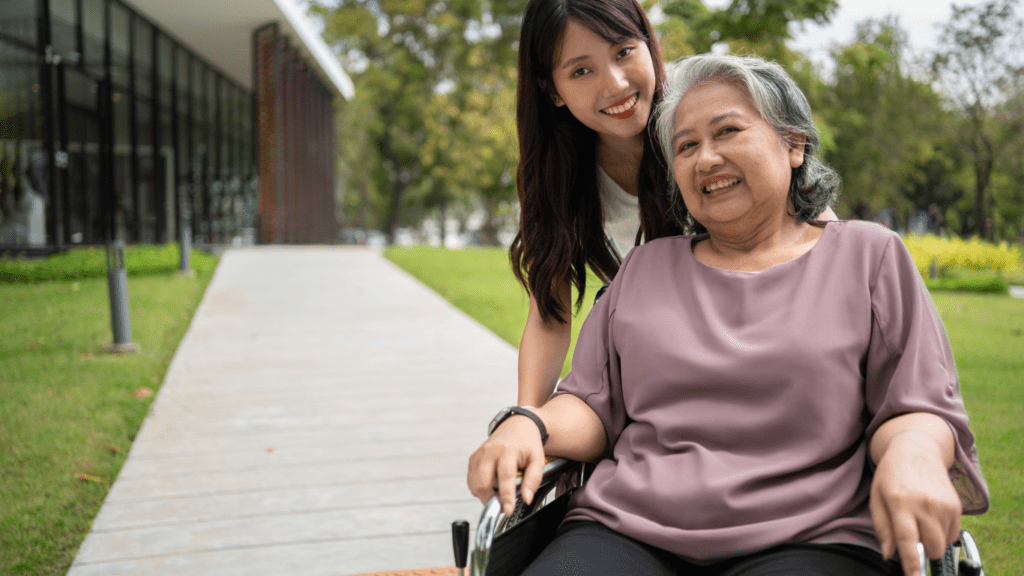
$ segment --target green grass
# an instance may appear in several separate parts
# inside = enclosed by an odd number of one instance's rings
[[[977,440],[982,469],[991,491],[991,510],[984,515],[964,518],[963,525],[979,540],[987,574],[1024,574],[1024,560],[1019,553],[1024,547],[1024,482],[1021,475],[1024,468],[1024,449],[1021,445],[1024,429],[1024,301],[1006,296],[935,292],[933,298],[947,330],[957,363],[963,396]]]
[[[512,274],[507,253],[499,248],[470,248],[458,251],[427,247],[391,248],[385,251],[385,256],[471,317],[517,348],[525,326],[529,307],[528,295]],[[570,350],[574,349],[582,321],[590,311],[597,291],[603,284],[591,271],[588,277],[585,297],[579,310],[574,309]],[[571,360],[571,352],[563,367],[563,376],[569,372]],[[574,303],[578,293],[573,289]]]
[[[102,352],[112,340],[106,278],[40,283],[0,283],[0,496],[0,575],[65,575],[122,464],[154,396],[136,395],[143,387],[156,392],[211,277],[214,259],[192,278],[170,274],[128,278],[133,341],[142,346],[139,353],[117,356]]]
[[[1024,464],[1024,449],[1019,445],[1024,432],[1024,300],[1016,300],[1004,295],[944,292],[933,292],[933,298],[946,327],[958,366],[963,397],[971,418],[972,429],[976,435],[983,472],[990,487],[992,506],[986,515],[964,517],[963,526],[978,538],[988,575],[1024,574],[1024,561],[1018,552],[1024,548],[1024,482],[1020,479]],[[496,249],[472,249],[454,251],[432,248],[388,249],[384,255],[514,346],[518,346],[528,309],[528,298],[512,276],[506,253]],[[594,297],[590,293],[579,316],[584,318]],[[578,318],[574,323],[573,342],[581,324]],[[595,282],[588,282],[588,293],[598,288]]]

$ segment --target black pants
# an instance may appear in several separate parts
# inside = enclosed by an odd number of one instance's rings
[[[522,576],[592,576],[596,575],[661,576],[891,576],[903,573],[898,562],[884,561],[879,553],[861,546],[838,544],[798,544],[781,546],[755,554],[708,566],[693,565],[668,552],[645,544],[618,533],[597,522],[573,521],[560,527],[555,538],[526,570]]]

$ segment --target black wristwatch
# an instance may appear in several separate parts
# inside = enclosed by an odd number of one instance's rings
[[[546,444],[548,436],[544,423],[536,414],[525,408],[517,406],[510,406],[502,409],[492,420],[488,427],[488,436],[490,436],[499,425],[512,415],[517,414],[525,416],[531,419],[538,427],[541,435],[542,445]]]

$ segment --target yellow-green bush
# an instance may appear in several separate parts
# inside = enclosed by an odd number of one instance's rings
[[[944,238],[933,235],[910,235],[902,237],[918,269],[925,278],[929,277],[931,262],[934,257],[938,275],[943,278],[956,269],[980,271],[1020,272],[1024,271],[1021,248],[1003,243],[996,245],[974,238],[967,240],[956,238]]]

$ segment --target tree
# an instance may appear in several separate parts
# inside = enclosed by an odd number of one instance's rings
[[[888,208],[894,211],[899,225],[904,225],[915,208],[929,209],[933,203],[944,210],[954,199],[955,192],[944,185],[943,175],[955,168],[955,162],[941,145],[946,135],[944,131],[952,116],[943,107],[943,101],[927,82],[916,80],[905,67],[907,36],[895,18],[871,19],[858,24],[853,44],[833,49],[834,83],[815,105],[831,130],[835,146],[824,153],[825,160],[840,172],[844,182],[839,209],[839,214],[868,220],[879,209]]]
[[[437,95],[427,110],[425,128],[429,136],[423,151],[423,164],[431,166],[429,189],[426,198],[427,206],[439,208],[442,223],[450,202],[473,203],[482,208],[485,215],[481,241],[486,244],[499,245],[497,234],[501,224],[498,212],[501,205],[515,198],[515,167],[519,156],[514,114],[515,104],[515,84],[510,70],[497,70],[476,76],[477,90]]]
[[[424,148],[431,137],[425,128],[427,107],[439,93],[467,94],[479,88],[476,79],[485,73],[510,67],[515,60],[514,44],[525,0],[348,0],[341,0],[334,6],[316,4],[310,9],[325,20],[325,38],[340,56],[353,77],[357,92],[367,94],[365,127],[374,148],[372,154],[362,158],[368,164],[354,168],[374,175],[376,189],[387,201],[381,226],[390,241],[402,217],[402,211],[412,193],[442,189],[429,181],[433,166],[424,164]]]
[[[666,59],[673,59],[684,54],[709,52],[716,43],[726,42],[731,53],[754,53],[785,65],[792,63],[798,57],[785,44],[786,40],[791,40],[794,27],[810,21],[820,24],[827,24],[838,8],[838,0],[732,0],[726,8],[710,10],[699,0],[669,0],[662,3],[664,13],[674,20],[663,27],[666,32]]]
[[[1016,14],[1017,0],[991,0],[983,4],[961,7],[953,5],[951,18],[944,26],[940,35],[940,50],[933,56],[932,69],[936,81],[963,118],[961,145],[972,165],[974,180],[974,208],[973,231],[988,238],[993,239],[993,223],[989,216],[987,193],[992,183],[993,172],[1000,157],[1014,139],[1018,138],[1024,122],[1020,114],[1007,114],[1005,105],[1009,89],[1020,83],[1024,68],[1024,24]]]

